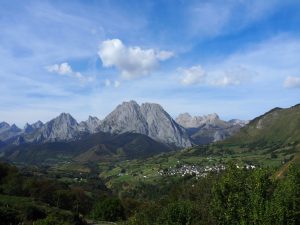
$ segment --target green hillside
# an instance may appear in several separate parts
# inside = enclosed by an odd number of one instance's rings
[[[256,143],[262,145],[272,145],[276,144],[281,145],[295,145],[296,143],[300,143],[300,105],[296,105],[286,109],[279,108],[275,108],[261,116],[254,119],[245,127],[238,133],[231,138],[227,139],[224,143],[239,144],[254,144]]]

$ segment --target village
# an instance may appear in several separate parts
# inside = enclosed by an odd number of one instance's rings
[[[204,166],[201,166],[184,164],[182,165],[176,165],[175,167],[171,167],[163,169],[158,171],[158,174],[162,176],[173,176],[177,175],[184,176],[194,176],[197,178],[201,177],[205,177],[209,174],[207,173],[213,172],[218,173],[225,170],[226,166],[222,164],[218,164],[209,166],[208,165]],[[240,169],[247,169],[247,170],[251,169],[255,169],[256,167],[255,165],[251,165],[247,164],[243,165],[243,166],[236,164],[236,167]]]

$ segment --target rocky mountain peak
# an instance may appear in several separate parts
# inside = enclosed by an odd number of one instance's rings
[[[1,122],[0,125],[0,130],[5,129],[11,128],[10,127],[10,125],[9,124],[5,122]]]
[[[19,128],[14,124],[11,126],[7,123],[5,122],[1,122],[0,125],[0,139],[1,141],[5,141],[13,137],[18,135],[19,133],[20,135],[21,129]]]
[[[148,132],[147,129],[147,125],[146,121],[141,112],[140,107],[135,101],[132,101],[128,102],[124,102],[116,107],[116,109],[112,111],[109,115],[105,117],[100,126],[100,129],[105,132],[118,133],[131,132],[145,134]]]
[[[30,125],[35,129],[38,129],[42,127],[44,125],[43,122],[42,123],[39,119],[38,121]]]
[[[101,120],[100,120],[96,117],[90,116],[89,115],[88,120],[84,121],[83,120],[80,124],[80,128],[83,132],[84,131],[92,133],[96,133],[98,130],[98,128],[100,124]]]
[[[22,130],[14,124],[10,127],[10,130],[13,132],[19,132]]]
[[[33,126],[28,123],[26,123],[24,127],[23,132],[28,133],[30,133],[35,129],[32,127]]]
[[[51,120],[38,129],[34,131],[33,137],[30,136],[30,141],[37,142],[59,141],[66,141],[71,140],[77,137],[78,137],[79,131],[79,126],[77,122],[70,114],[66,113],[61,113],[59,116]]]
[[[144,134],[158,141],[169,144],[174,144],[178,146],[190,146],[191,142],[185,133],[185,130],[179,126],[163,108],[159,104],[151,103],[143,103],[141,106],[134,101],[130,101],[128,102],[124,102],[120,105],[112,112],[102,121],[100,126],[100,130],[105,132],[120,133],[130,132]]]

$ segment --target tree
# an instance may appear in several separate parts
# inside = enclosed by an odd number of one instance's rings
[[[116,221],[120,220],[125,219],[125,212],[124,208],[119,199],[106,197],[106,198],[97,202],[94,207],[91,214],[92,214],[93,219],[99,220],[112,221]]]

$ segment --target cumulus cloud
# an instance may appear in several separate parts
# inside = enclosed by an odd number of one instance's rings
[[[46,65],[46,70],[51,73],[57,73],[57,74],[70,76],[78,79],[81,81],[86,82],[86,81],[90,82],[94,80],[93,79],[92,77],[83,76],[80,72],[73,71],[72,67],[66,62],[59,64],[55,64],[47,66]]]
[[[287,88],[300,88],[300,77],[290,76],[289,76],[285,79],[284,83],[284,87]]]
[[[157,68],[160,61],[164,61],[172,57],[174,53],[167,51],[162,51],[151,49],[143,49],[140,47],[128,47],[123,44],[121,40],[117,39],[110,39],[102,42],[99,48],[98,54],[102,62],[104,67],[115,67],[121,71],[121,76],[125,79],[131,79],[147,75]]]
[[[201,83],[205,82],[206,75],[206,71],[199,65],[195,66],[193,66],[189,68],[179,68],[178,70],[182,75],[180,79],[181,84],[186,85],[192,85]]]

